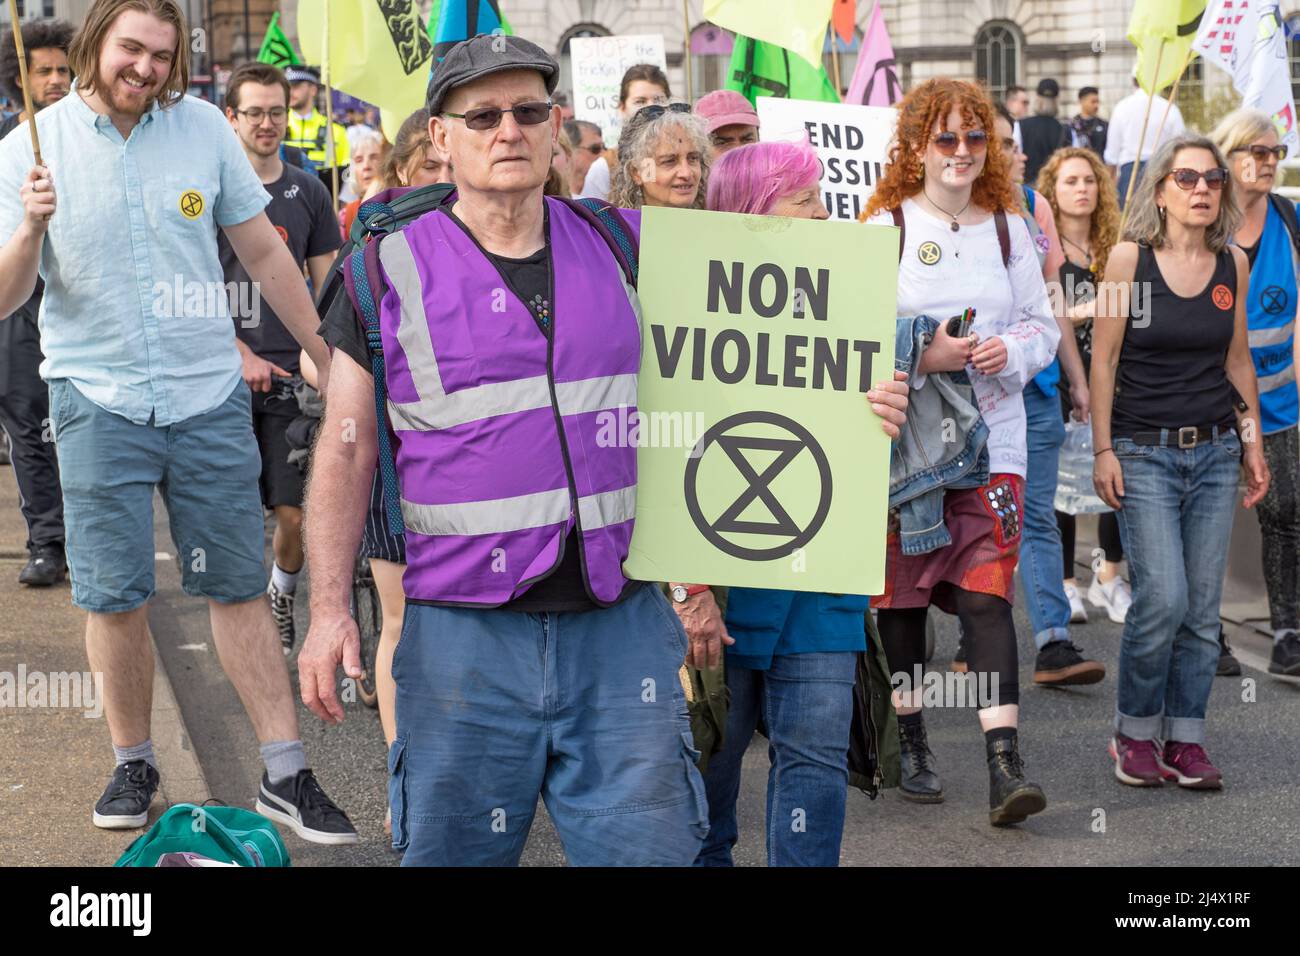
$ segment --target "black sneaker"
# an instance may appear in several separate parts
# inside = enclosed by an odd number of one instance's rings
[[[35,549],[26,565],[19,574],[19,584],[32,587],[47,587],[61,582],[66,576],[67,568],[63,550],[57,547],[41,547]]]
[[[290,654],[296,639],[293,613],[295,594],[291,592],[281,592],[275,587],[273,582],[268,582],[267,592],[270,602],[272,615],[278,631],[282,645],[283,651],[286,656]]]
[[[148,819],[148,810],[159,785],[159,773],[147,761],[140,759],[116,766],[111,780],[95,807],[92,820],[95,826],[107,829],[133,829],[145,826]]]
[[[1284,633],[1283,637],[1274,643],[1269,668],[1269,673],[1286,676],[1300,676],[1300,636],[1294,631],[1289,631]]]
[[[273,785],[264,771],[255,810],[265,816],[292,829],[298,836],[310,842],[325,844],[349,844],[358,842],[358,834],[345,813],[333,803],[320,786],[310,769],[303,769],[293,777]]]
[[[1078,647],[1068,640],[1056,640],[1048,643],[1038,652],[1033,680],[1036,684],[1049,686],[1082,685],[1097,683],[1105,677],[1105,666],[1100,662],[1082,657]]]
[[[1220,651],[1216,672],[1216,676],[1238,676],[1242,673],[1240,664],[1233,654],[1227,642],[1225,629],[1220,625],[1219,635]]]

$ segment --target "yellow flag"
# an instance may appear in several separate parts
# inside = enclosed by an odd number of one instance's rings
[[[298,6],[299,41],[306,63],[328,65],[331,86],[380,108],[385,133],[391,141],[405,118],[424,105],[432,58],[432,46],[415,0],[389,0],[385,3],[360,3],[355,0],[316,0]],[[325,19],[329,17],[329,50],[324,49]]]
[[[704,13],[706,19],[732,32],[783,47],[800,56],[817,69],[822,69],[822,57],[828,27],[836,0],[705,0]]]
[[[1130,20],[1127,38],[1138,50],[1136,75],[1142,89],[1149,93],[1157,93],[1172,84],[1180,74],[1197,33],[1201,17],[1206,7],[1206,0],[1136,0]],[[1159,59],[1159,72],[1155,71]]]

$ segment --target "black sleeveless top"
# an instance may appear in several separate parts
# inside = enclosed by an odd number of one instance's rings
[[[1203,290],[1193,297],[1182,297],[1168,289],[1151,248],[1140,244],[1135,280],[1139,288],[1130,308],[1130,317],[1118,364],[1112,416],[1112,437],[1130,437],[1135,431],[1192,426],[1202,427],[1235,423],[1231,390],[1224,366],[1234,330],[1237,272],[1230,248],[1218,253],[1214,272]]]

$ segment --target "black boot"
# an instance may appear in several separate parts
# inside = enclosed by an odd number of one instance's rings
[[[1225,629],[1221,625],[1219,631],[1220,654],[1216,670],[1216,676],[1240,676],[1242,672],[1240,664],[1234,655],[1226,639]]]
[[[1042,811],[1046,805],[1045,795],[1039,786],[1024,779],[1022,762],[1018,750],[1018,738],[1013,731],[1010,737],[999,737],[987,741],[986,745],[990,782],[990,823],[995,826],[1007,826],[1021,822],[1029,815]]]
[[[934,755],[929,748],[924,725],[918,712],[916,722],[906,722],[899,720],[901,767],[900,796],[913,802],[936,803],[943,801],[942,785],[934,768]]]

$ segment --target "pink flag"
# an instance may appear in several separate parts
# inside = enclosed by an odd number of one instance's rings
[[[879,4],[875,3],[873,8],[848,94],[844,102],[862,105],[889,106],[902,99],[902,89],[897,73],[897,64]]]

